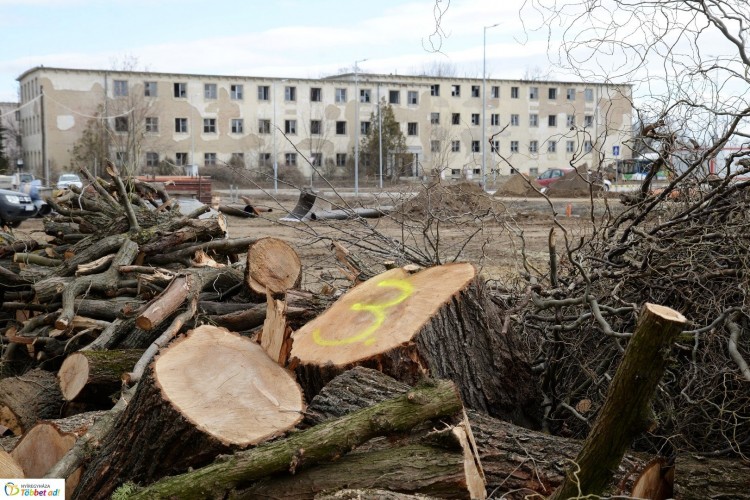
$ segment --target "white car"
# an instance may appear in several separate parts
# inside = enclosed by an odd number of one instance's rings
[[[82,188],[83,184],[79,176],[75,174],[62,174],[59,178],[57,184],[57,189],[63,189],[68,188],[73,185],[79,187],[77,188]]]

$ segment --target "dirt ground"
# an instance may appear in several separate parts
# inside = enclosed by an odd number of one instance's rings
[[[395,212],[380,219],[288,222],[282,220],[296,204],[297,196],[289,194],[277,196],[257,193],[251,196],[254,205],[270,207],[273,211],[252,219],[227,216],[229,237],[276,237],[287,241],[296,249],[304,265],[303,288],[317,290],[325,284],[336,288],[347,283],[331,248],[331,241],[338,241],[365,262],[371,272],[383,272],[385,261],[398,261],[398,251],[404,245],[417,249],[419,255],[444,263],[454,261],[468,261],[476,264],[485,277],[503,282],[516,279],[523,270],[523,252],[529,265],[543,273],[548,265],[548,239],[550,230],[554,225],[553,209],[558,212],[558,219],[572,237],[585,231],[592,225],[588,219],[589,201],[585,199],[554,199],[554,208],[545,200],[534,197],[492,197],[481,192],[461,192],[456,199],[452,192],[441,198],[431,194],[428,202],[413,193],[393,192],[377,197],[365,192],[357,198],[339,199],[332,204],[366,207],[396,206]],[[42,219],[30,219],[14,231],[17,237],[27,236],[46,242]],[[385,249],[382,253],[358,249],[359,245]],[[558,248],[562,247],[561,232],[558,228]],[[221,203],[233,205],[226,194]],[[571,216],[565,216],[569,205]]]

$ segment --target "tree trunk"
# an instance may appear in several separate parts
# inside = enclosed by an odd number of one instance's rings
[[[678,455],[675,464],[675,498],[686,500],[721,499],[744,500],[750,499],[750,461],[739,459],[723,460],[705,459],[689,454]]]
[[[121,482],[130,481],[146,484],[166,475],[183,472],[190,467],[200,467],[212,461],[217,455],[256,444],[292,428],[300,420],[303,407],[301,390],[287,372],[271,361],[257,344],[221,328],[204,325],[188,333],[187,337],[175,342],[157,358],[139,384],[135,394],[84,475],[74,496],[81,499],[107,498]]]
[[[0,424],[8,428],[16,435],[21,435],[35,425],[39,420],[56,418],[60,416],[63,404],[63,399],[55,375],[49,372],[37,369],[28,372],[23,375],[0,380]]]
[[[629,342],[622,360],[609,387],[606,399],[572,468],[567,474],[564,482],[550,500],[562,500],[578,495],[599,495],[611,480],[613,471],[617,468],[625,451],[639,434],[648,428],[650,405],[658,383],[665,369],[674,339],[682,330],[687,320],[679,313],[667,307],[646,303],[641,312],[636,330]]]
[[[294,472],[319,463],[330,461],[377,436],[404,432],[427,420],[456,415],[463,408],[455,385],[447,381],[431,381],[402,396],[315,427],[296,433],[285,439],[263,444],[254,449],[238,452],[232,456],[203,468],[182,475],[164,479],[132,496],[132,500],[144,499],[152,500],[174,498],[185,500],[217,496],[236,488],[246,486],[262,478],[285,471]]]
[[[294,333],[290,365],[296,372],[308,398],[312,398],[333,377],[356,365],[376,368],[411,385],[426,375],[437,378],[448,378],[456,383],[466,406],[530,427],[538,426],[540,417],[540,394],[526,357],[520,346],[522,341],[511,333],[501,336],[499,329],[501,322],[496,307],[487,296],[482,282],[471,264],[462,263],[433,267],[415,274],[409,274],[402,269],[393,269],[353,288],[324,313]]]
[[[60,389],[64,398],[68,401],[80,401],[84,402],[93,409],[110,409],[119,398],[118,394],[122,385],[122,375],[131,371],[144,352],[140,350],[85,350],[71,354],[66,358],[58,372]]]

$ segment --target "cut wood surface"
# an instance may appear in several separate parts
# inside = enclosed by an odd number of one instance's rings
[[[35,425],[40,420],[60,417],[63,400],[55,375],[45,370],[35,369],[20,376],[7,378],[0,380],[0,424],[8,428],[16,435],[21,435]]]
[[[22,468],[11,455],[7,451],[0,449],[0,479],[26,478],[26,477]]]
[[[275,362],[282,366],[286,366],[289,353],[291,349],[291,329],[288,325],[286,320],[287,306],[286,300],[274,298],[270,291],[267,294],[266,316],[261,334],[260,345]]]
[[[226,329],[203,325],[171,344],[152,364],[139,384],[135,394],[82,478],[75,497],[83,499],[107,498],[118,485],[127,480],[147,484],[163,476],[183,472],[188,468],[206,465],[219,454],[256,444],[286,431],[300,421],[304,406],[301,391],[289,372],[274,363],[257,344]]]
[[[132,370],[142,354],[143,350],[107,350],[99,351],[87,350],[74,353],[67,356],[58,373],[60,389],[66,401],[85,400],[88,405],[103,405],[102,408],[111,408],[117,399],[111,397],[120,391],[122,383],[122,375]]]
[[[181,306],[187,296],[189,291],[187,280],[184,276],[176,276],[160,296],[152,302],[150,306],[137,317],[135,325],[144,330],[150,330],[157,326],[174,312],[177,308]]]
[[[287,243],[276,238],[267,237],[260,239],[251,246],[247,254],[246,281],[251,290],[258,294],[265,296],[267,290],[274,295],[284,292],[299,285],[301,278],[301,262],[295,250]]]
[[[458,386],[466,407],[474,408],[523,425],[538,426],[539,393],[528,362],[520,346],[522,341],[513,334],[501,335],[499,331],[500,321],[497,308],[489,299],[473,265],[465,262],[434,267],[412,274],[400,268],[387,271],[353,288],[324,313],[294,333],[290,365],[296,371],[308,398],[312,398],[333,377],[356,365],[376,368],[411,385],[425,375],[453,380]]]

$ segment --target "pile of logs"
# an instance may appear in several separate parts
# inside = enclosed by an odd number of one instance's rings
[[[539,433],[543,402],[520,338],[503,328],[502,311],[490,298],[473,264],[457,263],[425,269],[395,268],[357,285],[337,300],[300,289],[301,261],[292,247],[275,238],[230,239],[223,215],[202,219],[205,208],[183,215],[165,191],[142,181],[122,178],[110,165],[111,183],[85,172],[88,186],[59,194],[49,201],[57,215],[44,222],[49,242],[5,240],[0,247],[3,340],[0,379],[0,424],[5,432],[0,453],[0,477],[65,477],[68,498],[88,499],[109,498],[115,491],[122,498],[323,498],[338,491],[355,490],[359,498],[407,498],[411,495],[451,498],[547,496],[564,481],[568,462],[576,457],[581,444]],[[606,490],[613,493],[636,491],[641,470],[654,470],[657,484],[663,478],[649,457],[626,455]],[[733,474],[740,477],[748,471],[740,466]]]

